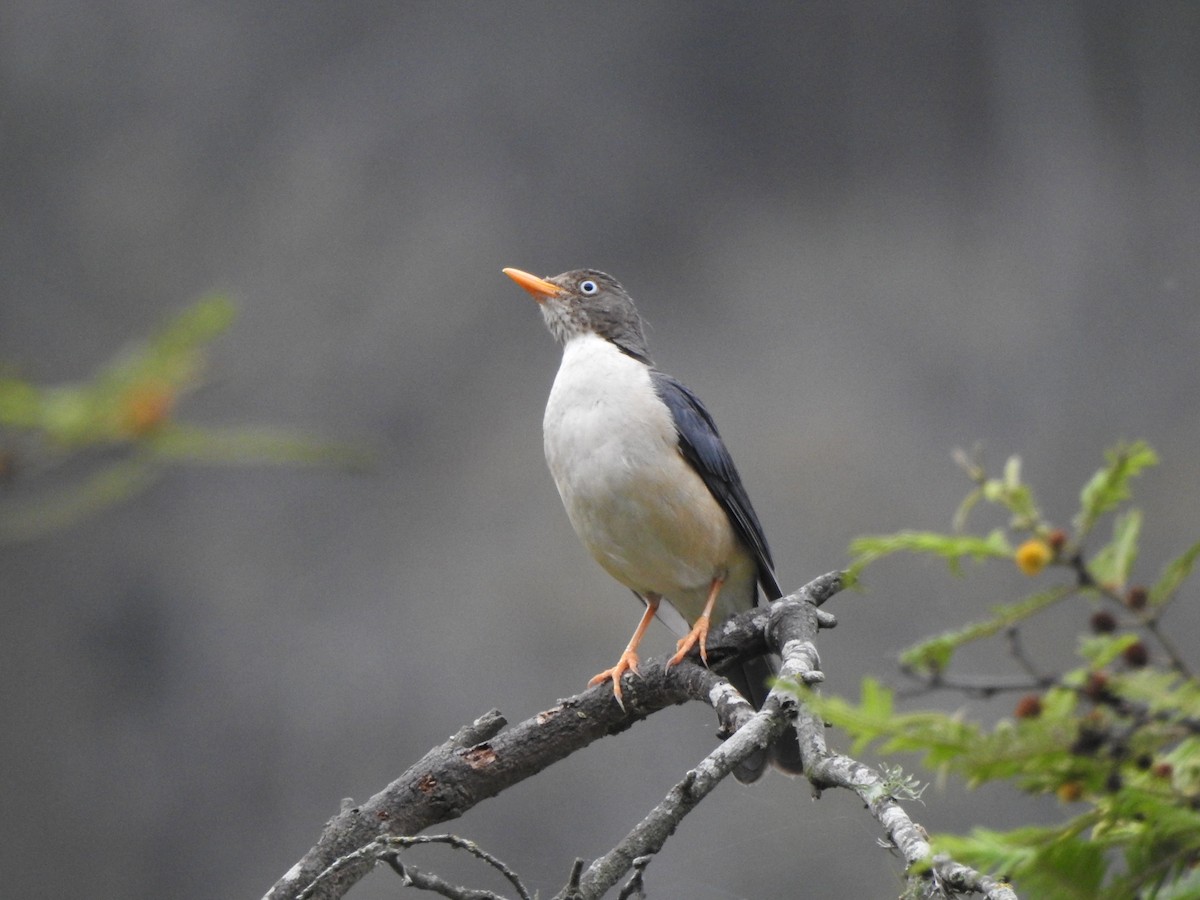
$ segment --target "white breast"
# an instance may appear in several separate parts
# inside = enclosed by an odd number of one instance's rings
[[[714,577],[727,577],[716,619],[754,603],[755,565],[736,538],[725,513],[677,449],[677,438],[669,412],[655,395],[647,367],[593,334],[569,340],[545,411],[544,436],[546,458],[573,527],[596,560],[621,583],[643,595],[653,593],[667,598],[690,623],[700,613]]]

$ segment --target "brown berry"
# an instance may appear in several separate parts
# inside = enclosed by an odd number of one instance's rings
[[[1102,634],[1112,633],[1117,627],[1117,621],[1115,617],[1107,611],[1102,610],[1096,612],[1091,616],[1090,623],[1091,628],[1095,633]]]
[[[1166,762],[1161,762],[1153,766],[1152,773],[1155,777],[1166,780],[1171,778],[1173,774],[1173,767],[1171,763]]]
[[[1040,696],[1033,694],[1027,694],[1019,699],[1014,710],[1014,716],[1019,719],[1028,719],[1037,718],[1042,713],[1042,704]]]
[[[1068,538],[1066,531],[1060,528],[1054,528],[1046,536],[1046,542],[1051,549],[1056,555],[1060,553],[1067,542]]]
[[[1129,588],[1125,595],[1124,600],[1125,605],[1131,609],[1137,611],[1143,610],[1146,606],[1148,601],[1148,593],[1145,587],[1139,586],[1134,586]]]
[[[1094,701],[1099,701],[1105,699],[1108,695],[1108,677],[1105,672],[1097,670],[1089,673],[1084,689],[1084,694],[1090,699]]]
[[[1149,652],[1146,646],[1142,642],[1138,641],[1126,647],[1122,654],[1125,663],[1132,668],[1141,668],[1146,666],[1149,661]]]

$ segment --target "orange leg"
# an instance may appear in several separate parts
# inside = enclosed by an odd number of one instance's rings
[[[651,594],[645,597],[647,605],[642,617],[634,633],[615,666],[599,673],[588,682],[589,686],[597,685],[609,679],[613,681],[613,691],[618,704],[624,709],[620,680],[626,671],[638,674],[638,664],[639,660],[636,650],[655,615],[661,600],[660,596]]]
[[[705,606],[701,614],[694,623],[690,632],[677,642],[677,651],[666,664],[668,668],[682,661],[694,646],[699,642],[701,659],[707,666],[706,647],[706,639],[710,624],[711,615],[725,578],[719,577],[713,579]]]

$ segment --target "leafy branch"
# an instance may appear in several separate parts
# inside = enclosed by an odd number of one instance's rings
[[[852,736],[853,752],[918,753],[930,769],[958,774],[971,786],[1003,780],[1030,794],[1055,794],[1063,804],[1084,804],[1085,810],[1057,825],[934,837],[932,846],[985,871],[1001,871],[1033,897],[1200,897],[1200,684],[1192,673],[1192,663],[1162,623],[1200,556],[1200,541],[1167,563],[1151,587],[1132,582],[1144,514],[1132,504],[1132,481],[1159,461],[1151,447],[1139,441],[1115,446],[1083,487],[1070,531],[1056,526],[1044,516],[1014,456],[995,479],[970,455],[957,455],[974,486],[955,516],[953,533],[913,532],[860,538],[852,546],[855,575],[883,557],[903,552],[942,558],[958,573],[963,561],[1005,558],[1030,578],[1066,574],[1023,599],[995,607],[988,619],[943,632],[901,653],[901,669],[919,685],[916,694],[949,689],[986,697],[1005,691],[1023,691],[1010,717],[989,728],[937,711],[900,712],[897,692],[866,678],[858,702],[798,690],[806,705]],[[1077,643],[1078,666],[1058,673],[1044,671],[1024,652],[1019,631],[1048,607],[1087,600],[1089,625]],[[1003,635],[1019,676],[964,679],[950,670],[956,653],[974,642]],[[983,503],[1008,513],[1008,526],[981,536],[964,534],[971,512]],[[1103,519],[1112,516],[1111,536],[1093,551],[1087,546]]]
[[[230,327],[236,314],[231,301],[214,295],[195,302],[143,342],[128,347],[83,383],[43,386],[12,375],[0,375],[0,476],[10,489],[0,502],[0,542],[30,539],[71,524],[129,498],[153,484],[168,466],[187,464],[332,464],[357,467],[365,462],[362,451],[317,441],[276,428],[199,426],[181,421],[178,410],[185,398],[202,384],[209,344]],[[65,486],[37,484],[50,474],[58,472],[70,461],[86,471]],[[17,500],[12,495],[19,481],[30,495]]]

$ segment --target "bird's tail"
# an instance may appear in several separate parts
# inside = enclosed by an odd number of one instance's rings
[[[751,783],[761,777],[768,762],[787,774],[800,774],[802,770],[797,733],[790,724],[768,751],[757,752],[741,763],[734,771],[735,776],[741,783]],[[778,674],[778,662],[774,656],[764,656],[745,661],[740,667],[727,674],[732,685],[758,709],[762,706],[770,689],[769,681]]]

